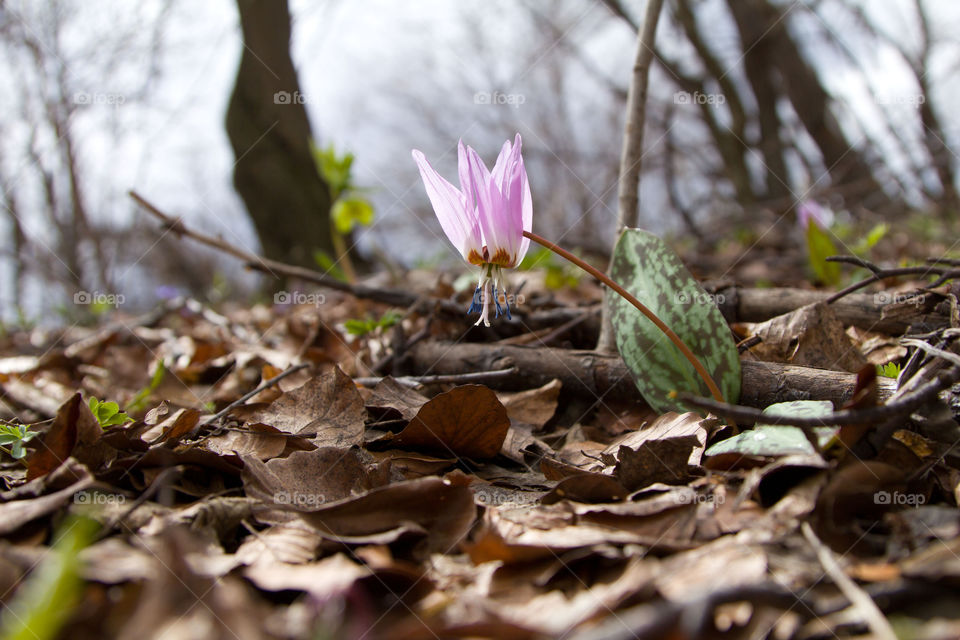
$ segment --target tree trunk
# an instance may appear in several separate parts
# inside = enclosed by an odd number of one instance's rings
[[[775,118],[777,96],[782,95],[788,99],[802,124],[817,146],[834,184],[855,183],[863,187],[864,201],[869,208],[880,208],[891,204],[891,198],[882,190],[867,161],[860,152],[849,144],[831,108],[830,97],[824,89],[816,72],[807,61],[787,28],[786,16],[768,0],[726,0],[740,34],[745,69],[755,95],[761,117]],[[773,175],[767,179],[768,188],[777,189],[776,182],[789,183],[784,162],[779,152],[780,144],[773,129],[775,122],[763,123],[765,161]]]
[[[234,186],[244,201],[258,234],[264,255],[269,258],[306,267],[315,266],[311,255],[318,248],[333,256],[329,215],[331,201],[328,187],[318,174],[310,151],[311,129],[304,105],[306,97],[301,91],[290,53],[291,19],[287,0],[237,0],[244,44],[236,81],[226,114],[226,129],[237,160],[234,169]]]

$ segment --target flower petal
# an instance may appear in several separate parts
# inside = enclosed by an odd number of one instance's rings
[[[510,191],[510,207],[514,223],[519,225],[520,232],[522,237],[516,259],[518,263],[522,261],[529,247],[530,240],[522,235],[523,231],[531,231],[532,225],[532,198],[525,167],[521,158],[516,170],[516,177]]]
[[[519,236],[515,260],[518,264],[525,255],[529,246],[529,239],[522,236],[523,231],[530,231],[532,223],[532,200],[526,172],[521,153],[522,149],[522,139],[517,133],[512,150],[505,164],[506,169],[501,188],[504,198],[504,202],[510,221],[511,232]]]
[[[519,153],[519,149],[513,149],[509,140],[507,140],[502,147],[494,167],[491,173],[496,183],[503,193],[504,178],[509,172],[510,165],[515,162],[514,151]]]
[[[504,204],[504,199],[492,176],[475,150],[468,147],[469,165],[477,198],[477,217],[483,236],[483,241],[487,248],[490,261],[505,266],[511,265],[519,247],[519,238],[512,232],[510,218]]]
[[[413,150],[412,155],[418,166],[426,191],[439,221],[446,235],[466,260],[471,250],[483,252],[480,242],[480,228],[472,207],[468,208],[465,195],[436,172],[419,150]]]

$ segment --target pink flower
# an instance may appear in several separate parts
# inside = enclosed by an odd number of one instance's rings
[[[832,211],[823,207],[814,200],[804,200],[798,204],[796,211],[798,224],[800,228],[806,230],[812,220],[822,230],[828,229],[833,223],[835,217]]]
[[[532,202],[527,176],[521,155],[521,138],[518,133],[513,144],[509,140],[504,143],[493,170],[489,171],[477,153],[460,141],[458,146],[460,190],[455,187],[436,172],[419,150],[413,150],[412,155],[418,166],[426,191],[443,230],[468,263],[481,267],[481,275],[468,313],[481,312],[479,321],[489,327],[490,287],[498,318],[502,312],[510,319],[510,309],[503,283],[502,268],[511,268],[518,265],[526,253],[530,242],[522,233],[532,228]],[[498,289],[504,296],[504,307],[500,303]]]

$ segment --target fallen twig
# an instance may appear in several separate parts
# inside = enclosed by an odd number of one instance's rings
[[[283,379],[292,374],[308,367],[308,364],[305,363],[296,365],[269,379],[264,381],[254,389],[245,394],[205,421],[193,429],[195,433],[205,426],[215,423],[221,419],[234,409],[240,406],[260,392],[273,386]]]
[[[742,423],[757,423],[794,426],[802,428],[808,428],[820,426],[840,426],[882,421],[901,416],[908,415],[960,379],[960,367],[953,367],[920,386],[910,393],[879,406],[862,409],[837,411],[829,415],[818,417],[801,417],[765,414],[762,410],[756,408],[723,403],[686,393],[679,393],[680,399],[691,405]]]
[[[918,275],[924,277],[939,276],[935,281],[927,285],[927,288],[934,288],[953,278],[960,278],[960,269],[949,269],[930,265],[924,266],[889,268],[883,268],[863,259],[852,256],[833,256],[826,258],[826,261],[852,264],[870,270],[872,275],[862,280],[852,284],[827,298],[826,302],[830,304],[839,300],[844,297],[877,281],[888,278],[911,275]]]
[[[424,384],[451,384],[483,382],[511,376],[519,372],[515,366],[501,370],[470,372],[459,374],[413,376],[404,376],[394,378],[399,384],[413,388]],[[353,379],[355,383],[366,387],[372,387],[382,381],[385,377],[361,377]]]
[[[194,231],[186,227],[180,219],[167,215],[133,190],[128,194],[150,214],[160,219],[169,230],[178,235],[190,238],[205,245],[240,259],[250,268],[277,277],[288,277],[310,282],[362,298],[397,306],[406,307],[415,303],[419,296],[404,290],[379,288],[347,283],[320,272],[271,260],[239,248],[221,239]],[[437,300],[436,303],[442,306],[453,305],[458,313],[462,313],[461,305],[451,301]]]
[[[832,551],[821,542],[807,522],[802,522],[801,527],[802,533],[814,550],[824,570],[838,588],[851,603],[871,632],[871,637],[881,640],[896,640],[897,636],[890,624],[871,597],[861,588],[842,570]]]

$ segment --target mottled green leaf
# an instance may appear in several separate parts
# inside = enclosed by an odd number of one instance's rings
[[[734,453],[762,457],[771,457],[798,454],[812,454],[816,453],[801,429],[792,426],[764,424],[760,423],[755,428],[714,444],[704,454],[709,456],[727,453]],[[775,404],[764,409],[763,414],[806,418],[827,416],[834,411],[831,401],[794,401]],[[837,433],[838,427],[814,427],[819,446],[822,450]]]
[[[729,328],[715,304],[714,296],[706,293],[687,270],[674,252],[657,236],[638,229],[626,229],[615,247],[610,269],[611,277],[650,309],[683,340],[708,370],[728,403],[739,400],[741,378],[739,356]],[[710,397],[709,389],[680,351],[655,325],[628,302],[609,290],[606,296],[618,348],[639,390],[649,405],[660,412],[687,410],[670,393],[676,391],[687,391]]]

